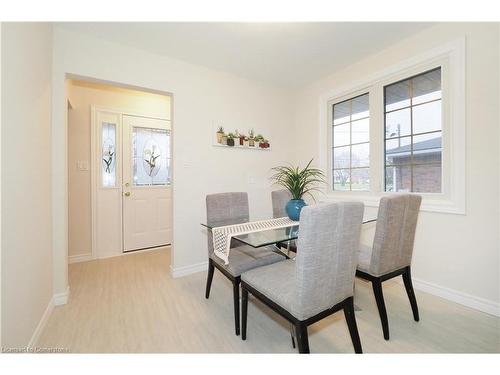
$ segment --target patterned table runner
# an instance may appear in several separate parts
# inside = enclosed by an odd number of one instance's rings
[[[287,217],[280,218],[244,223],[217,227],[212,229],[214,253],[228,265],[229,261],[230,246],[232,237],[245,234],[274,229],[290,227],[300,224],[299,222],[291,220]]]

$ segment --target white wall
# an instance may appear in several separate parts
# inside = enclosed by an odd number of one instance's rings
[[[499,41],[498,24],[486,24],[462,23],[458,24],[441,24],[428,29],[400,43],[358,62],[331,76],[314,83],[300,91],[295,98],[295,144],[302,146],[297,148],[296,160],[303,160],[318,156],[318,145],[319,97],[327,92],[376,73],[391,65],[460,37],[466,37],[466,116],[467,129],[466,196],[467,214],[462,215],[422,212],[418,226],[412,267],[416,286],[443,295],[490,312],[499,312],[499,242],[498,238],[499,222],[498,208],[499,204],[499,109]]]
[[[79,81],[71,81],[67,86],[69,99],[73,108],[68,110],[68,167],[69,189],[68,194],[69,198],[68,217],[68,244],[70,261],[74,259],[82,259],[83,254],[90,257],[92,236],[91,227],[91,111],[91,105],[104,107],[109,109],[124,110],[128,112],[169,119],[170,115],[170,100],[168,96]],[[85,171],[77,168],[77,162],[87,162],[89,169]]]
[[[1,305],[2,345],[6,347],[22,347],[28,345],[52,299],[52,270],[51,175],[51,123],[50,118],[52,29],[50,25],[39,23],[2,23],[2,80],[1,84],[2,98],[2,168],[2,262],[2,301]]]
[[[206,261],[206,233],[199,224],[205,220],[205,196],[209,193],[227,191],[248,191],[252,218],[261,218],[271,215],[270,186],[268,179],[270,168],[288,159],[295,150],[292,144],[293,131],[289,92],[263,84],[123,46],[57,28],[54,32],[53,99],[54,245],[55,292],[65,292],[67,284],[67,234],[66,219],[67,205],[66,124],[64,82],[67,73],[173,93],[173,166],[174,197],[173,270],[178,274],[190,269],[201,269]],[[240,150],[219,148],[211,146],[214,121],[229,129],[247,130],[253,127],[264,133],[272,143],[272,151]]]

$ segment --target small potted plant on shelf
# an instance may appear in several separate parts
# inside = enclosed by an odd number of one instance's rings
[[[259,143],[259,147],[263,148],[264,149],[270,148],[269,147],[270,145],[268,140],[266,139],[265,139]]]
[[[308,193],[314,200],[314,197],[311,192],[320,190],[318,184],[325,184],[325,177],[323,172],[319,169],[310,167],[313,159],[312,158],[305,168],[301,169],[291,165],[275,167],[271,169],[274,173],[271,177],[271,179],[275,184],[280,185],[288,190],[291,194],[292,198],[286,205],[286,210],[290,219],[298,221],[300,217],[300,211],[306,204],[302,198]]]
[[[233,133],[229,133],[227,136],[227,146],[233,147],[235,143],[234,142],[235,135]]]
[[[224,135],[224,128],[221,126],[219,126],[217,131],[216,133],[217,139],[217,143],[222,144],[222,139]]]
[[[244,134],[239,134],[239,144],[240,146],[244,146],[245,145],[245,141],[246,137]]]
[[[236,129],[234,133],[234,140],[235,146],[240,146],[240,140],[239,142],[240,136],[240,134],[238,130]]]
[[[256,145],[260,147],[260,143],[264,141],[264,138],[262,134],[258,134],[255,138]]]
[[[249,147],[255,147],[255,144],[254,131],[252,128],[249,132]]]

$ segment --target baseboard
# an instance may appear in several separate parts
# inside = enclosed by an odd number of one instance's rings
[[[458,291],[415,278],[412,277],[412,281],[414,289],[422,291],[471,308],[494,316],[500,317],[500,303],[489,300]]]
[[[54,294],[53,298],[53,302],[54,306],[64,305],[67,304],[69,297],[70,290],[69,286],[68,286],[65,292]]]
[[[28,344],[28,348],[33,348],[36,344],[54,308],[54,297],[52,297],[49,302],[31,338]]]
[[[208,261],[204,261],[206,262],[203,262],[191,265],[173,268],[171,264],[170,268],[171,274],[173,278],[176,278],[181,277],[200,272],[205,271],[208,269]]]
[[[104,254],[91,259],[105,259],[117,257],[122,256],[135,255],[147,252],[153,251],[157,251],[161,249],[171,248],[171,244],[160,246],[159,246],[148,248],[117,253],[114,253]]]
[[[83,262],[95,259],[92,254],[84,254],[80,255],[77,255],[69,256],[68,259],[69,264]]]

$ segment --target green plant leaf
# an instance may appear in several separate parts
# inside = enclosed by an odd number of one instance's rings
[[[275,167],[271,169],[274,172],[271,179],[274,183],[281,186],[290,191],[293,199],[301,199],[306,194],[310,195],[314,200],[314,197],[311,192],[316,191],[321,191],[318,186],[325,183],[325,177],[323,171],[317,168],[312,168],[310,167],[313,160],[312,158],[303,169],[297,166],[288,165]]]

